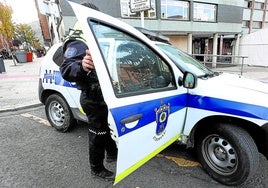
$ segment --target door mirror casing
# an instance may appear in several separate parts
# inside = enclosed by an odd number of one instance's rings
[[[197,76],[190,72],[186,72],[188,71],[184,72],[183,78],[181,82],[181,78],[180,80],[179,78],[179,84],[181,84],[182,82],[182,84],[184,88],[193,89],[196,87],[197,87]]]

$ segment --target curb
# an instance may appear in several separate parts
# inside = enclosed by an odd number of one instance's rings
[[[34,104],[22,106],[13,108],[4,109],[0,109],[0,113],[13,112],[26,109],[31,108],[38,107],[44,105],[41,103],[36,103],[38,104]]]

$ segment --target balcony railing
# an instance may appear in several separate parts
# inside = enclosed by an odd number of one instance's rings
[[[241,76],[243,73],[243,68],[245,64],[245,59],[249,57],[245,56],[241,56],[227,55],[221,55],[203,54],[192,54],[191,56],[198,60],[205,65],[210,68],[216,69],[218,68],[232,66],[240,66],[240,70]]]

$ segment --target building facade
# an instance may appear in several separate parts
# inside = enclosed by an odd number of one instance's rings
[[[242,31],[243,35],[249,34],[251,33],[268,27],[268,4],[268,0],[245,0],[244,3],[243,19],[242,24]]]
[[[132,12],[130,9],[130,0],[88,0],[97,6],[103,12],[119,19],[135,27],[141,27],[165,35],[173,45],[190,54],[236,55],[239,55],[239,41],[241,37],[262,28],[266,27],[268,21],[267,14],[267,0],[194,0],[151,0],[151,9],[142,12]],[[61,0],[59,6],[62,12],[62,18],[59,24],[63,25],[66,32],[73,26],[75,21],[73,12],[65,1]],[[86,2],[82,0],[71,0],[78,3]],[[199,56],[200,60],[205,57]]]

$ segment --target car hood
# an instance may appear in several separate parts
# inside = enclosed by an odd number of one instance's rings
[[[219,81],[225,85],[229,85],[231,87],[238,88],[246,90],[249,90],[257,92],[264,93],[268,94],[268,84],[257,80],[247,78],[243,76],[232,74],[224,73],[218,77]]]
[[[255,105],[268,107],[268,84],[263,82],[243,77],[238,75],[226,73],[223,73],[218,76],[206,79],[199,79],[199,85],[194,92],[199,95],[206,96],[223,99],[231,101],[236,101],[244,103],[254,104]]]

